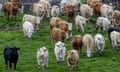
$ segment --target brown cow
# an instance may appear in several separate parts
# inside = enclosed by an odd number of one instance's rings
[[[51,29],[55,27],[58,28],[58,24],[60,20],[61,21],[62,20],[58,17],[52,17],[50,20],[50,29],[53,30]]]
[[[18,8],[21,8],[21,3],[19,2],[5,2],[3,6],[3,7],[5,14],[6,16],[7,14],[7,19],[9,19],[9,16],[10,14],[13,15],[14,19],[16,19],[16,15],[18,11]]]
[[[100,8],[101,10],[102,3],[98,2],[100,3],[97,3],[93,6],[93,10],[96,17],[99,17],[101,15]]]
[[[58,28],[53,28],[51,31],[51,37],[53,41],[56,40],[56,41],[60,41],[64,42],[64,41],[66,37],[66,35],[65,31]],[[52,41],[52,43],[53,43],[53,42]]]
[[[71,4],[66,4],[65,9],[67,17],[68,20],[72,19],[74,16],[75,8],[76,7]]]
[[[80,35],[73,35],[75,36],[71,37],[72,48],[76,50],[79,50],[79,48],[82,52],[82,36]]]
[[[69,71],[67,72],[70,72],[70,68],[69,70],[70,66],[72,66],[72,67],[75,71],[76,67],[78,67],[79,60],[79,56],[77,51],[75,50],[71,50],[67,52],[67,61],[68,69]]]

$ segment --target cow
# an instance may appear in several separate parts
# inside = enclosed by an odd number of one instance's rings
[[[37,59],[38,66],[39,70],[41,65],[43,70],[45,68],[43,67],[48,67],[48,49],[45,47],[40,47],[42,48],[38,48],[37,53],[37,57],[36,55]]]
[[[80,7],[80,12],[81,16],[85,17],[87,20],[88,22],[90,18],[93,14],[93,10],[90,6],[86,4],[82,4]]]
[[[103,4],[100,9],[101,15],[102,17],[106,17],[107,18],[111,21],[112,21],[112,19],[113,7],[109,5],[105,4]]]
[[[87,34],[86,33],[83,37],[83,44],[86,50],[87,57],[91,57],[93,53],[94,42],[94,38],[91,36],[93,35]]]
[[[8,61],[9,63],[9,68],[12,69],[12,62],[14,65],[14,70],[16,70],[16,67],[18,60],[19,57],[18,50],[20,50],[20,48],[13,46],[14,47],[10,46],[6,46],[4,49],[4,53],[3,51],[4,55],[4,58],[6,66],[6,69],[8,69]]]
[[[81,27],[82,32],[84,33],[84,28],[86,24],[87,19],[85,17],[78,15],[77,15],[75,19],[76,29],[76,31],[79,31],[79,27]]]
[[[113,30],[110,34],[111,44],[114,50],[115,48],[116,50],[119,49],[120,45],[120,32],[114,31]]]
[[[103,17],[99,17],[97,18],[96,27],[96,32],[100,26],[102,31],[103,32],[111,26],[111,21],[107,18]]]
[[[64,58],[66,53],[66,48],[64,43],[60,41],[58,41],[55,45],[54,52],[56,57],[57,63],[59,63],[64,62]]]
[[[75,10],[75,6],[71,4],[67,3],[69,4],[66,4],[65,9],[66,15],[68,20],[69,20],[73,19],[75,12],[74,8]]]
[[[73,70],[74,68],[74,70],[78,67],[79,61],[79,55],[77,51],[78,50],[69,50],[71,51],[67,51],[67,59],[68,71],[70,72],[70,67],[71,65]]]
[[[80,35],[75,35],[71,37],[71,39],[72,49],[74,49],[79,51],[79,49],[81,53],[82,51],[82,44],[83,44],[82,40],[82,36]]]
[[[45,10],[42,4],[38,3],[33,3],[33,14],[37,15],[35,16],[40,16],[41,20],[42,20],[45,14]]]
[[[21,3],[19,2],[5,2],[3,5],[3,10],[5,14],[7,17],[8,20],[9,18],[10,13],[12,15],[13,15],[15,21],[17,13],[19,8],[21,8]]]
[[[35,30],[38,30],[39,28],[39,26],[41,19],[40,17],[27,14],[24,14],[23,19],[22,23],[23,22],[28,21],[32,23],[34,27]]]
[[[102,54],[103,51],[105,46],[105,39],[103,35],[98,33],[98,35],[97,33],[94,37],[94,41],[96,48],[97,52],[100,54]]]
[[[55,5],[53,6],[52,7],[51,12],[51,16],[54,17],[58,17],[60,13],[60,7],[56,5]]]
[[[58,28],[53,28],[51,31],[51,39],[54,41],[59,41],[64,42],[64,41],[66,38],[66,32],[65,31]],[[52,43],[53,43],[53,42],[52,41]]]
[[[24,35],[28,37],[29,38],[31,38],[34,31],[34,28],[32,23],[28,21],[25,21],[23,24],[23,29]]]
[[[48,19],[50,16],[50,12],[51,6],[49,2],[50,1],[44,0],[40,0],[38,3],[42,5],[44,7],[45,15],[47,15]]]
[[[120,26],[120,11],[116,10],[114,12],[113,10],[112,17],[112,23],[116,26]]]

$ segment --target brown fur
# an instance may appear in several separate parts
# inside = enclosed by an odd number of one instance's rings
[[[14,16],[14,19],[16,19],[17,11],[18,13],[18,8],[20,8],[22,6],[18,3],[20,2],[5,2],[3,6],[3,7],[5,14],[6,15],[7,15],[8,20],[9,18],[9,16],[10,14]]]
[[[102,14],[100,14],[100,9],[102,5],[102,3],[96,3],[95,6],[93,6],[94,13],[96,17],[98,17]]]
[[[52,17],[50,20],[50,29],[53,30],[51,29],[55,27],[58,28],[58,24],[60,20],[61,22],[61,19],[57,17]]]
[[[82,36],[80,35],[76,35],[71,38],[72,48],[76,50],[79,50],[79,48],[82,49]]]
[[[112,16],[113,22],[115,25],[119,24],[120,26],[120,11],[115,10],[114,12],[113,10]]]
[[[70,4],[66,4],[65,9],[68,20],[72,19],[74,16],[75,9],[74,11],[74,8],[76,7]]]
[[[65,31],[62,30],[58,28],[53,28],[51,31],[51,37],[53,41],[56,40],[56,41],[60,41],[64,42],[65,38],[66,38],[66,34]]]

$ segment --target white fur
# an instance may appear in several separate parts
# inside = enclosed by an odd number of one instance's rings
[[[57,62],[62,61],[64,61],[65,53],[66,53],[66,49],[64,43],[60,41],[58,41],[55,45],[54,52],[56,56]]]
[[[96,48],[99,54],[100,53],[101,54],[103,52],[105,44],[105,40],[103,36],[104,35],[98,34],[97,33],[94,37],[94,40]]]
[[[60,9],[59,6],[55,5],[54,5],[51,10],[51,16],[54,17],[58,17],[60,13]]]
[[[109,19],[104,17],[99,17],[97,18],[96,27],[102,27],[103,28],[103,32],[104,31],[110,27],[111,23]]]
[[[87,57],[91,57],[93,52],[94,45],[94,41],[93,37],[89,34],[85,34],[83,37],[83,43],[85,48],[86,46],[86,49]]]
[[[41,19],[40,17],[27,14],[26,13],[23,17],[23,22],[27,21],[31,22],[34,26],[34,28],[36,23],[37,25],[36,26],[36,30],[40,29],[38,27],[40,23]]]
[[[80,10],[81,16],[85,17],[88,21],[93,14],[93,10],[90,6],[86,4],[82,4],[80,7]]]
[[[84,31],[84,27],[86,23],[86,18],[85,18],[81,16],[77,15],[75,19],[76,29],[76,30],[80,29],[78,28],[81,27],[83,33]]]
[[[101,10],[101,15],[104,17],[108,18],[110,21],[112,18],[113,7],[109,5],[105,4],[104,3],[101,7],[100,12]],[[112,14],[109,14],[110,13]]]
[[[41,47],[43,48],[39,48],[37,51],[37,61],[40,69],[40,64],[44,70],[44,66],[48,67],[48,51],[46,47]]]
[[[110,33],[111,43],[114,49],[118,49],[116,48],[120,47],[120,32],[114,31]]]
[[[28,37],[29,38],[33,37],[32,36],[33,31],[34,33],[34,29],[33,24],[27,21],[26,20],[23,24],[23,29],[24,35]]]

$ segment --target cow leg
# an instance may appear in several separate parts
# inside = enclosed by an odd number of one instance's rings
[[[5,59],[6,69],[8,69],[8,61],[6,60]]]
[[[17,62],[15,62],[14,65],[14,70],[16,70],[16,66]]]
[[[9,60],[9,66],[11,70],[12,68],[12,64]]]
[[[96,25],[96,33],[99,27]]]

